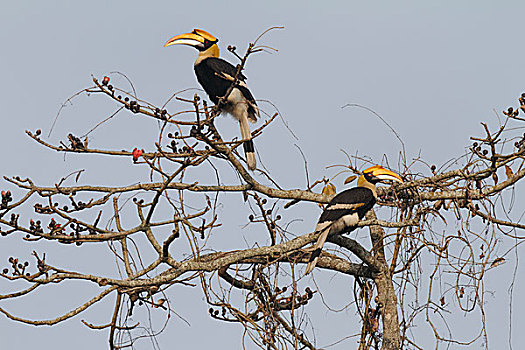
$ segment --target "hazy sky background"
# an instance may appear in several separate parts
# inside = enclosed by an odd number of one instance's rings
[[[0,5],[0,36],[2,45],[0,57],[0,101],[2,118],[0,175],[31,176],[39,184],[51,185],[74,170],[86,168],[82,182],[113,185],[147,181],[147,168],[132,165],[130,159],[115,159],[107,157],[64,155],[44,149],[24,135],[24,130],[42,128],[46,136],[61,104],[75,92],[91,85],[91,75],[100,77],[116,70],[125,73],[133,82],[141,98],[160,105],[176,91],[198,87],[192,66],[197,52],[189,47],[162,47],[171,36],[201,27],[218,37],[224,59],[237,61],[225,48],[232,43],[243,53],[248,43],[270,26],[283,25],[286,29],[269,33],[262,42],[279,50],[275,55],[259,54],[251,57],[245,69],[249,87],[258,100],[267,100],[276,105],[299,140],[295,140],[279,120],[255,141],[260,160],[285,188],[305,188],[304,163],[294,144],[299,145],[307,157],[311,180],[335,174],[325,166],[347,162],[342,150],[352,154],[368,155],[380,163],[385,155],[394,169],[398,169],[399,142],[382,122],[362,109],[340,107],[352,102],[374,109],[396,129],[405,144],[408,159],[419,157],[438,166],[463,153],[471,135],[481,135],[480,120],[496,127],[501,109],[516,105],[516,99],[524,90],[523,1],[451,1],[429,2],[405,1],[289,1],[175,1],[155,2],[133,1],[18,1]],[[0,314],[0,349],[48,348],[61,349],[99,349],[107,347],[107,331],[88,330],[79,319],[101,324],[110,321],[112,297],[99,306],[56,327],[32,327],[8,321]],[[190,327],[175,317],[166,330],[159,338],[160,348],[240,348],[242,334],[239,326],[211,321],[199,289],[179,288],[170,294],[175,311],[191,323]],[[7,257],[15,255],[28,260],[33,249],[50,254],[52,262],[83,272],[110,269],[114,275],[114,263],[107,255],[107,247],[72,247],[49,243],[38,246],[21,242],[20,237],[0,238],[0,268],[8,267]],[[152,151],[158,130],[157,122],[141,119],[125,111],[90,135],[90,145],[102,148],[129,149],[137,147]],[[17,315],[30,318],[53,318],[85,301],[99,289],[83,283],[70,283],[68,288],[49,287],[37,297],[0,304]],[[495,292],[486,299],[489,344],[499,349],[508,348],[509,296],[510,277],[517,261],[510,259],[497,273],[488,273],[486,289]],[[117,109],[107,98],[95,96],[80,97],[64,110],[50,139],[57,144],[70,132],[80,136]],[[242,214],[242,223],[224,208],[225,239],[218,239],[216,250],[245,247],[251,231],[243,229],[248,211]],[[515,290],[513,348],[525,341],[522,293],[524,285],[519,269]],[[357,316],[351,311],[338,316],[337,322],[317,336],[319,346],[330,344],[344,335],[345,322],[353,323]],[[312,204],[292,213],[302,216],[303,222],[294,228],[298,233],[313,229],[320,211]],[[225,117],[218,125],[226,135],[236,135],[238,125]],[[523,190],[516,192],[516,219],[523,211]],[[13,290],[13,285],[0,281],[0,294]],[[332,349],[354,348],[354,343],[347,340]],[[469,327],[460,313],[453,325]],[[258,104],[271,115],[274,107],[262,101]],[[321,301],[315,298],[309,307],[322,309]],[[431,332],[421,344],[434,344]],[[128,88],[124,80],[112,75],[122,88]],[[140,349],[151,347],[147,340],[136,346]],[[341,290],[341,297],[347,301],[349,290]],[[320,319],[330,316],[320,310]],[[168,109],[182,108],[174,103]]]

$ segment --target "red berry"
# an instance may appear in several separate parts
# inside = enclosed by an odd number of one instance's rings
[[[135,163],[139,158],[142,154],[143,154],[144,150],[140,150],[136,148],[134,148],[132,152],[133,160]]]
[[[104,76],[102,83],[102,85],[107,85],[109,83],[110,79],[108,76]]]

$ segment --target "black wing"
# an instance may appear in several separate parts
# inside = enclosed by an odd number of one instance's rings
[[[217,104],[220,98],[224,96],[234,80],[238,68],[223,59],[212,57],[210,57],[203,60],[194,67],[197,78],[199,82],[214,103]],[[246,99],[251,102],[255,103],[253,96],[244,83],[247,78],[240,72],[238,87]]]
[[[237,71],[237,67],[226,61],[220,58],[213,57],[209,57],[203,61],[209,68],[220,76],[228,80],[232,81],[235,77]],[[239,80],[244,82],[247,78],[241,72],[239,75]]]
[[[344,191],[336,195],[326,207],[320,217],[318,224],[329,223],[333,222],[345,215],[357,213],[361,220],[369,210],[373,207],[376,202],[376,200],[371,189],[360,187],[356,187]]]

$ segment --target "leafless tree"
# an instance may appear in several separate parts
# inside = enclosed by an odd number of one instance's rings
[[[202,96],[186,99],[176,95],[176,99],[185,103],[186,109],[168,111],[166,106],[157,107],[141,99],[132,91],[125,91],[113,85],[108,77],[96,80],[79,94],[99,94],[112,100],[119,108],[161,125],[155,148],[147,151],[92,148],[86,139],[70,134],[58,146],[46,141],[40,130],[25,133],[44,147],[62,153],[91,154],[131,158],[136,166],[148,167],[151,176],[134,185],[110,186],[81,184],[81,172],[70,174],[57,183],[46,186],[37,184],[38,177],[3,177],[11,189],[2,191],[0,209],[1,236],[16,235],[34,247],[33,257],[9,257],[9,266],[1,271],[0,277],[13,285],[13,293],[0,296],[0,312],[12,320],[33,325],[54,325],[73,318],[107,297],[114,298],[114,308],[108,311],[108,322],[99,326],[82,319],[84,325],[95,330],[109,330],[110,349],[130,348],[141,337],[143,324],[128,320],[134,309],[146,307],[169,318],[172,313],[169,288],[175,285],[190,288],[199,287],[209,306],[209,316],[218,321],[242,324],[251,342],[264,349],[317,349],[314,330],[328,326],[308,316],[311,303],[321,303],[322,294],[331,291],[314,282],[317,275],[328,273],[351,276],[352,303],[347,306],[355,311],[354,323],[360,324],[361,330],[354,338],[359,349],[419,349],[416,325],[427,324],[434,334],[436,344],[466,345],[487,337],[484,314],[485,296],[484,281],[488,271],[505,262],[505,254],[495,255],[500,242],[510,242],[512,252],[524,237],[518,233],[525,228],[511,211],[513,190],[524,177],[525,137],[516,133],[525,121],[520,115],[525,109],[525,94],[520,97],[518,107],[507,109],[499,126],[493,131],[483,122],[480,136],[471,137],[472,143],[463,154],[439,168],[421,158],[408,160],[402,151],[397,170],[405,180],[403,184],[378,189],[380,220],[373,209],[359,225],[369,238],[359,240],[353,235],[332,235],[313,275],[305,277],[303,271],[309,257],[309,245],[317,239],[317,232],[290,232],[288,224],[297,218],[288,214],[289,208],[328,203],[335,193],[332,176],[317,180],[303,189],[283,189],[273,175],[262,169],[249,173],[238,149],[243,141],[224,139],[214,122],[220,115],[219,108],[208,106]],[[71,279],[98,286],[99,292],[88,301],[68,312],[51,319],[24,319],[4,306],[5,300],[28,297],[51,285],[65,285]],[[87,272],[51,265],[38,244],[44,240],[65,244],[77,244],[79,250],[93,244],[108,244],[116,262],[107,275]],[[227,202],[227,209],[248,205],[253,212],[246,221],[254,232],[257,244],[240,249],[217,251],[208,241],[222,224],[217,206]],[[452,309],[460,310],[480,322],[479,335],[465,339],[462,334],[447,327],[447,318]],[[349,156],[344,171],[358,175],[360,169],[378,160]],[[257,145],[259,136],[280,116],[276,113],[269,116],[252,134]],[[237,68],[240,72],[250,54],[266,48],[252,43]],[[174,245],[187,247],[183,256],[170,253]],[[223,183],[226,173],[240,178],[238,183]],[[32,207],[33,215],[20,215],[20,211]],[[215,184],[201,176],[214,174]],[[125,206],[125,196],[134,200]],[[27,286],[16,290],[21,280]]]

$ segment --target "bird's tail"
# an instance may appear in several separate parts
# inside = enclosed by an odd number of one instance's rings
[[[245,154],[247,163],[249,169],[252,170],[256,169],[256,161],[254,149],[254,145],[252,140],[252,136],[249,127],[248,119],[245,113],[239,120],[241,132],[241,136],[244,141],[243,144]]]
[[[309,274],[315,267],[316,265],[322,250],[324,244],[327,238],[330,231],[331,225],[329,225],[329,226],[323,229],[316,243],[313,248],[314,249],[312,253],[309,261],[306,268],[305,273],[305,274]],[[318,229],[315,230],[318,231]]]

